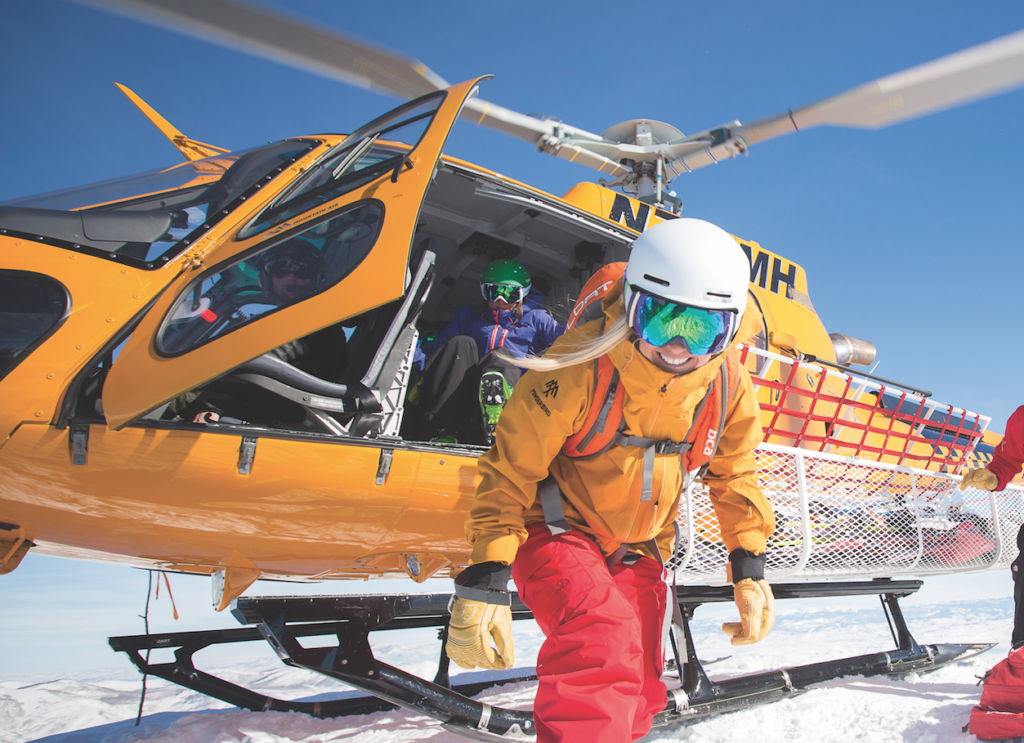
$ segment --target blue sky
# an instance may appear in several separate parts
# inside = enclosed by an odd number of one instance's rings
[[[877,345],[880,375],[933,391],[937,400],[991,415],[996,429],[1024,399],[1021,284],[1024,269],[1024,216],[1018,131],[1024,115],[1024,90],[875,132],[821,128],[758,145],[749,156],[683,176],[672,185],[684,202],[684,215],[708,219],[805,267],[812,299],[828,330],[868,339]],[[1024,28],[1024,2],[734,2],[562,3],[498,0],[486,3],[450,2],[373,4],[307,0],[270,3],[415,57],[452,82],[491,72],[481,96],[524,113],[545,113],[595,133],[628,118],[654,118],[691,133],[735,119],[749,121],[838,93],[861,83]],[[174,164],[181,157],[111,83],[127,84],[186,135],[233,150],[292,135],[353,129],[395,104],[388,98],[59,0],[1,0],[0,134],[5,142],[0,201]],[[96,625],[135,619],[144,598],[144,573],[31,558],[13,575],[0,578],[0,616],[7,627],[13,598],[20,604],[18,623],[27,634],[0,639],[6,661],[50,626],[57,595],[75,618],[97,609]],[[536,153],[527,144],[459,122],[446,151],[559,195],[594,173]]]

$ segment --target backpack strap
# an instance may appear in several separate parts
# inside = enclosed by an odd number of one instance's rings
[[[584,429],[569,439],[561,452],[572,457],[594,457],[614,445],[644,448],[641,502],[650,502],[653,497],[653,475],[655,456],[659,454],[679,454],[684,477],[684,487],[688,487],[691,480],[685,466],[685,455],[693,449],[694,444],[688,440],[699,420],[706,404],[714,389],[715,379],[711,381],[705,394],[694,411],[689,429],[681,442],[626,435],[622,432],[625,422],[622,412],[622,392],[618,384],[618,371],[614,367],[600,411],[589,416]],[[560,490],[551,474],[539,484],[537,492],[549,530],[554,536],[572,529],[565,519]],[[698,476],[704,476],[711,458],[716,454],[727,414],[728,403],[735,391],[730,394],[728,360],[720,366],[721,409],[718,431],[709,460],[700,468]],[[607,443],[597,451],[586,454],[582,453],[598,434],[604,434],[610,418],[619,421],[618,429]],[[600,394],[600,363],[612,363],[605,356],[595,360],[594,372]],[[625,551],[617,557],[613,554],[609,559],[616,558],[609,565],[615,564]]]
[[[731,393],[729,391],[729,374],[728,369],[729,363],[728,359],[720,365],[721,388],[723,393],[720,396],[721,404],[718,434],[715,439],[710,457],[700,468],[699,475],[701,478],[707,472],[711,462],[717,453],[726,422],[728,408],[728,404],[738,388],[739,373],[735,374],[736,378],[736,384]]]
[[[615,431],[621,429],[623,424],[622,407],[624,396],[624,388],[620,388],[618,371],[606,355],[594,360],[595,402],[604,392],[604,400],[600,406],[592,405],[582,429],[568,438],[562,450],[567,456],[589,458],[604,452],[612,445]],[[597,448],[588,450],[594,444]]]
[[[628,436],[619,433],[615,435],[614,443],[620,446],[632,446],[644,448],[644,464],[641,502],[650,501],[653,494],[653,471],[656,454],[679,454],[682,463],[682,457],[693,448],[693,443],[687,441],[691,434],[712,391],[714,384],[712,380],[705,395],[695,409],[690,426],[682,442],[677,442],[673,440],[658,440],[644,437]]]
[[[537,493],[544,513],[546,526],[553,537],[571,531],[572,527],[565,519],[564,508],[561,501],[562,494],[553,476],[550,475],[537,485]],[[606,564],[609,569],[621,561],[634,544],[620,544],[615,551],[605,557]],[[661,568],[664,566],[656,540],[652,539],[644,543],[648,546]]]
[[[564,509],[561,500],[561,491],[553,476],[549,475],[537,485],[537,496],[541,503],[547,527],[553,537],[568,532],[572,528],[565,519]]]

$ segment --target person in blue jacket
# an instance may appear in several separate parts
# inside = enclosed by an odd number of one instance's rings
[[[416,357],[423,364],[424,378],[419,393],[420,421],[426,437],[450,436],[459,441],[472,443],[482,435],[484,443],[491,445],[498,417],[522,370],[493,352],[502,350],[514,358],[540,354],[564,332],[565,327],[539,306],[545,297],[532,289],[532,281],[525,267],[516,261],[500,259],[490,263],[480,277],[482,300],[477,306],[467,306],[460,309],[442,332],[421,344]]]

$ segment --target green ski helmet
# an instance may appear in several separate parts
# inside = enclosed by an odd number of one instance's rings
[[[514,304],[522,301],[529,292],[532,284],[529,274],[523,265],[515,261],[504,259],[498,259],[490,263],[483,272],[480,279],[481,292],[485,300],[489,302],[495,302],[501,300]]]

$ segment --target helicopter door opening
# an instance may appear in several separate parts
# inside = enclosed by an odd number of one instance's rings
[[[417,228],[417,239],[430,239],[437,257],[435,286],[425,300],[416,327],[422,340],[429,340],[444,331],[460,309],[468,307],[483,309],[479,277],[494,259],[512,259],[522,264],[530,274],[532,285],[527,301],[548,312],[563,326],[582,287],[594,272],[608,262],[625,260],[633,234],[551,196],[458,161],[444,160],[426,197]],[[480,417],[479,407],[464,399],[466,423],[456,430],[448,429],[441,435],[423,420],[423,412],[429,404],[423,399],[422,370],[427,357],[421,352],[410,377],[410,404],[406,405],[401,434],[403,439],[439,448],[485,445],[484,430],[473,422]]]
[[[418,341],[441,332],[460,307],[480,303],[479,275],[495,258],[514,258],[531,272],[533,299],[563,324],[583,284],[605,263],[626,259],[633,233],[551,196],[456,160],[440,160],[428,189],[429,172],[405,152],[395,161],[383,157],[396,150],[391,140],[363,130],[349,137],[239,227],[225,247],[236,255],[216,261],[225,251],[214,252],[201,271],[181,277],[141,323],[110,370],[101,394],[107,424],[114,428],[134,418],[144,425],[217,425],[216,431],[233,427],[350,438],[373,437],[399,438],[442,446],[423,437],[405,397],[417,382],[416,354]],[[430,100],[410,103],[382,119],[389,138],[398,135],[394,121],[423,122]],[[401,202],[414,178],[424,191],[418,212]],[[145,378],[174,393],[169,399],[132,381]],[[418,138],[417,153],[430,141],[440,146],[433,125]],[[454,442],[458,447],[483,443],[468,438]],[[325,216],[303,219],[311,211]]]
[[[255,212],[242,210],[224,239],[177,279],[141,321],[110,370],[101,393],[107,425],[115,430],[275,349],[288,355],[288,345],[322,331],[344,336],[349,346],[375,334],[364,326],[389,326],[407,287],[407,265],[420,206],[452,123],[477,81],[470,81],[402,105],[334,146]],[[343,372],[341,383],[350,383]]]
[[[402,438],[444,448],[445,443],[430,441],[417,424],[415,405],[406,405],[407,392],[415,387],[420,372],[414,363],[419,340],[442,331],[459,307],[480,302],[479,275],[492,259],[508,257],[524,263],[531,275],[536,299],[563,324],[583,284],[602,264],[626,258],[632,234],[541,193],[451,161],[443,161],[425,198],[417,223],[414,247],[405,270],[406,296],[303,337],[296,338],[158,407],[143,416],[148,425],[216,423],[220,431],[232,426],[332,436]],[[334,226],[326,224],[221,267],[181,292],[156,340],[157,352],[182,355],[236,332],[281,309],[253,279],[276,264],[276,251],[298,253],[318,235],[353,232],[343,213]],[[354,205],[350,208],[363,211],[360,234],[376,232],[376,209]],[[446,444],[458,447],[483,443],[468,436]],[[323,347],[333,349],[330,363],[323,363]]]

